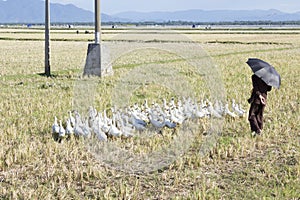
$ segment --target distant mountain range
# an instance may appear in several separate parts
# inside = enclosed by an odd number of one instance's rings
[[[267,10],[214,10],[208,11],[195,9],[193,10],[189,10],[170,12],[149,12],[145,13],[141,12],[124,12],[113,15],[113,17],[127,19],[131,21],[136,21],[140,22],[147,21],[161,22],[170,21],[179,21],[202,22],[223,22],[246,21],[300,21],[300,12],[292,13],[285,13],[278,10],[273,9]]]
[[[195,10],[189,10],[170,12],[124,12],[112,15],[101,14],[102,22],[143,22],[147,21],[156,22],[180,21],[201,22],[222,22],[245,21],[300,21],[300,12],[292,13],[287,13],[272,9],[268,10],[214,10],[210,11],[200,10],[193,9]],[[44,23],[45,2],[42,0],[0,0],[0,23]],[[64,5],[57,3],[50,3],[51,22],[72,23],[77,22],[81,22],[85,23],[94,21],[94,16],[93,12],[82,9],[70,4]]]
[[[45,2],[41,0],[5,0],[7,1],[0,0],[0,23],[44,23],[45,19]],[[50,14],[51,22],[60,22],[64,23],[77,22],[94,22],[94,16],[93,12],[82,9],[75,6],[71,4],[64,5],[56,3],[50,3]],[[119,21],[122,19],[115,19],[114,17],[104,14],[101,15],[103,21],[110,21],[112,22]]]

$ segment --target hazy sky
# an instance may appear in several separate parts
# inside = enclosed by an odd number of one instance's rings
[[[300,11],[300,0],[100,0],[101,4],[101,11],[107,14],[114,14],[119,12],[128,11],[140,11],[144,12],[151,11],[171,11],[191,9],[216,10],[217,9],[234,9],[232,10],[241,9],[276,9],[287,12],[295,12]],[[94,0],[50,0],[51,3],[61,3],[66,4],[71,3],[81,8],[94,11]]]

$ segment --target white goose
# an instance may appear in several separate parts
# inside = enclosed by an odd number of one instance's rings
[[[57,121],[57,117],[55,115],[54,120],[54,122],[52,126],[52,133],[59,134],[59,126]]]
[[[175,103],[175,99],[176,98],[172,97],[169,104],[171,106],[169,106],[171,109],[176,107]]]
[[[74,132],[74,128],[72,127],[70,118],[65,122],[67,123],[66,130],[66,134],[68,135],[72,135]],[[74,123],[75,125],[75,122]]]
[[[180,114],[176,108],[172,109],[170,111],[171,117],[170,115],[171,121],[172,121],[176,123],[177,124],[182,124],[184,122],[185,118],[182,114]]]
[[[62,127],[62,122],[60,119],[59,132],[59,140],[62,141],[62,140],[65,136],[66,131],[65,130],[63,126]]]
[[[183,105],[181,99],[178,99],[177,102],[177,107],[178,109],[182,109],[183,107]]]
[[[138,119],[137,119],[133,116],[131,116],[130,119],[131,124],[133,125],[135,129],[139,131],[143,131],[146,130],[146,125],[148,124],[143,121]]]
[[[232,99],[232,105],[231,105],[233,110],[234,110],[236,106],[235,99]]]
[[[166,112],[171,108],[167,105],[167,102],[165,98],[163,98],[162,102],[163,100],[163,111]]]
[[[135,123],[140,124],[142,124],[140,125],[146,126],[147,124],[146,120],[149,120],[147,119],[143,119],[148,117],[146,116],[142,116],[137,113],[134,111],[128,111],[128,113],[131,117],[131,123],[133,124],[137,124]]]
[[[184,99],[183,112],[185,117],[189,119],[193,118],[194,116],[194,111],[193,113],[194,108],[190,98],[186,99]]]
[[[224,113],[225,115],[229,115],[229,116],[234,118],[238,117],[235,113],[230,111],[229,108],[229,106],[227,102],[225,105]]]
[[[200,107],[197,103],[195,103],[194,114],[197,118],[203,118],[207,115],[206,114],[203,109],[201,105]]]
[[[128,120],[126,124],[125,125],[124,120],[120,120],[120,129],[124,136],[127,137],[133,137],[134,135],[133,131],[135,130],[134,126],[133,126],[129,124],[128,125]]]
[[[98,116],[97,127],[94,126],[93,130],[97,137],[100,141],[107,141],[107,137],[105,133],[102,131],[100,115]]]
[[[72,127],[76,126],[75,125],[75,119],[72,115],[72,113],[73,112],[69,111],[69,120],[71,124]]]
[[[246,111],[247,110],[243,109],[241,104],[238,104],[238,107],[241,112],[245,113]]]
[[[142,121],[143,121],[146,125],[148,120],[149,122],[146,112],[138,111],[139,110],[134,110],[131,112],[131,116],[132,115],[137,119],[141,120]]]
[[[83,123],[82,129],[84,134],[82,135],[86,138],[90,138],[91,134],[91,128],[89,126],[89,121],[87,118],[84,125]]]
[[[80,115],[78,114],[77,113],[75,117],[75,121],[74,134],[77,136],[82,136],[86,138],[89,138],[91,135],[91,131],[88,125],[88,120],[85,121],[85,124],[83,124],[80,118]]]
[[[90,107],[88,113],[88,118],[89,116],[88,120],[88,124],[90,128],[91,127],[93,126],[95,121],[96,121],[97,115],[98,113],[96,109],[91,106]]]
[[[106,109],[104,109],[103,114],[103,122],[106,124],[111,124],[112,122],[112,118],[111,120],[108,116],[107,118],[107,113]]]
[[[115,120],[114,119],[110,125],[109,123],[110,130],[109,128],[108,134],[112,136],[119,137],[122,135],[122,131],[117,128],[115,124]]]
[[[107,121],[109,120],[107,120],[103,117],[102,113],[98,113],[98,120],[99,126],[100,126],[102,131],[107,134],[109,130],[110,126],[109,128],[108,123]]]
[[[222,104],[223,103],[217,100],[215,102],[214,110],[220,114],[222,116],[224,113],[224,109]]]
[[[165,126],[170,129],[172,129],[176,128],[177,124],[175,122],[171,122],[170,119],[165,118]]]
[[[207,117],[211,116],[210,115],[210,113],[208,109],[207,102],[206,100],[205,102],[202,98],[200,108],[202,109],[206,116]]]
[[[143,108],[142,110],[146,113],[150,112],[150,106],[149,108],[147,99],[145,99],[143,105],[142,104]]]
[[[233,110],[239,117],[243,117],[245,112],[245,111],[240,109],[238,104],[236,104],[234,99],[232,99],[232,106]]]
[[[208,105],[208,110],[211,116],[217,118],[222,118],[222,117],[213,107],[211,102],[209,102]]]
[[[163,121],[161,122],[157,120],[154,119],[154,116],[152,112],[149,114],[149,118],[150,122],[155,128],[160,129],[164,127],[165,125],[165,119],[164,115],[162,115],[163,119]]]

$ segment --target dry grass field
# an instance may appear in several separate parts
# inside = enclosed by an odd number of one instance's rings
[[[206,144],[206,122],[198,121],[199,128],[193,141],[186,152],[169,165],[150,173],[130,173],[115,169],[102,162],[88,150],[84,139],[75,139],[59,143],[53,140],[51,129],[54,115],[63,120],[73,108],[73,101],[76,94],[75,87],[83,70],[88,43],[93,40],[93,34],[76,33],[76,29],[64,30],[51,30],[51,68],[53,76],[49,78],[41,75],[44,71],[44,53],[43,30],[36,29],[0,28],[0,195],[0,199],[300,199],[300,193],[300,68],[300,31],[296,29],[288,30],[201,30],[181,29],[176,31],[168,29],[104,29],[102,39],[105,43],[114,44],[117,50],[119,45],[142,44],[187,44],[191,42],[197,43],[209,57],[220,73],[221,77],[219,81],[224,87],[225,101],[237,100],[245,110],[250,109],[247,102],[251,89],[251,71],[245,62],[251,57],[260,58],[272,64],[281,75],[282,83],[280,90],[273,89],[268,96],[268,103],[265,113],[265,125],[262,136],[251,137],[247,116],[236,119],[225,118],[222,130],[214,145]],[[112,93],[121,76],[140,65],[156,65],[168,68],[180,68],[197,96],[209,98],[208,88],[187,64],[169,52],[150,49],[140,49],[113,61],[114,76],[100,79],[94,78],[97,85],[95,97],[95,107],[100,110],[109,109],[113,106]],[[162,137],[155,135],[144,140],[126,139],[112,139],[107,142],[138,152],[150,152],[172,141],[172,136]],[[131,101],[135,102],[145,98],[169,98],[174,94],[165,88],[154,86],[147,89],[140,88],[132,94]],[[205,145],[210,147],[208,153],[203,156],[199,150]]]

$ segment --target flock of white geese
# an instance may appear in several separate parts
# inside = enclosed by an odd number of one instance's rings
[[[111,108],[110,116],[108,116],[107,110],[100,112],[91,106],[88,111],[87,117],[82,117],[77,111],[69,112],[64,128],[62,120],[58,120],[56,116],[54,118],[54,122],[52,126],[52,133],[57,137],[55,137],[60,143],[64,138],[68,138],[73,135],[79,137],[90,138],[93,134],[101,141],[107,141],[109,137],[132,137],[139,133],[151,128],[157,131],[159,134],[163,128],[174,129],[182,124],[185,120],[201,118],[220,118],[227,117],[234,118],[243,117],[245,114],[245,110],[233,99],[230,107],[228,102],[224,103],[220,101],[216,101],[213,103],[207,100],[195,101],[190,98],[179,99],[175,102],[175,98],[171,98],[168,103],[164,98],[162,104],[153,103],[149,106],[146,99],[143,104],[140,105],[136,103],[123,109]]]

